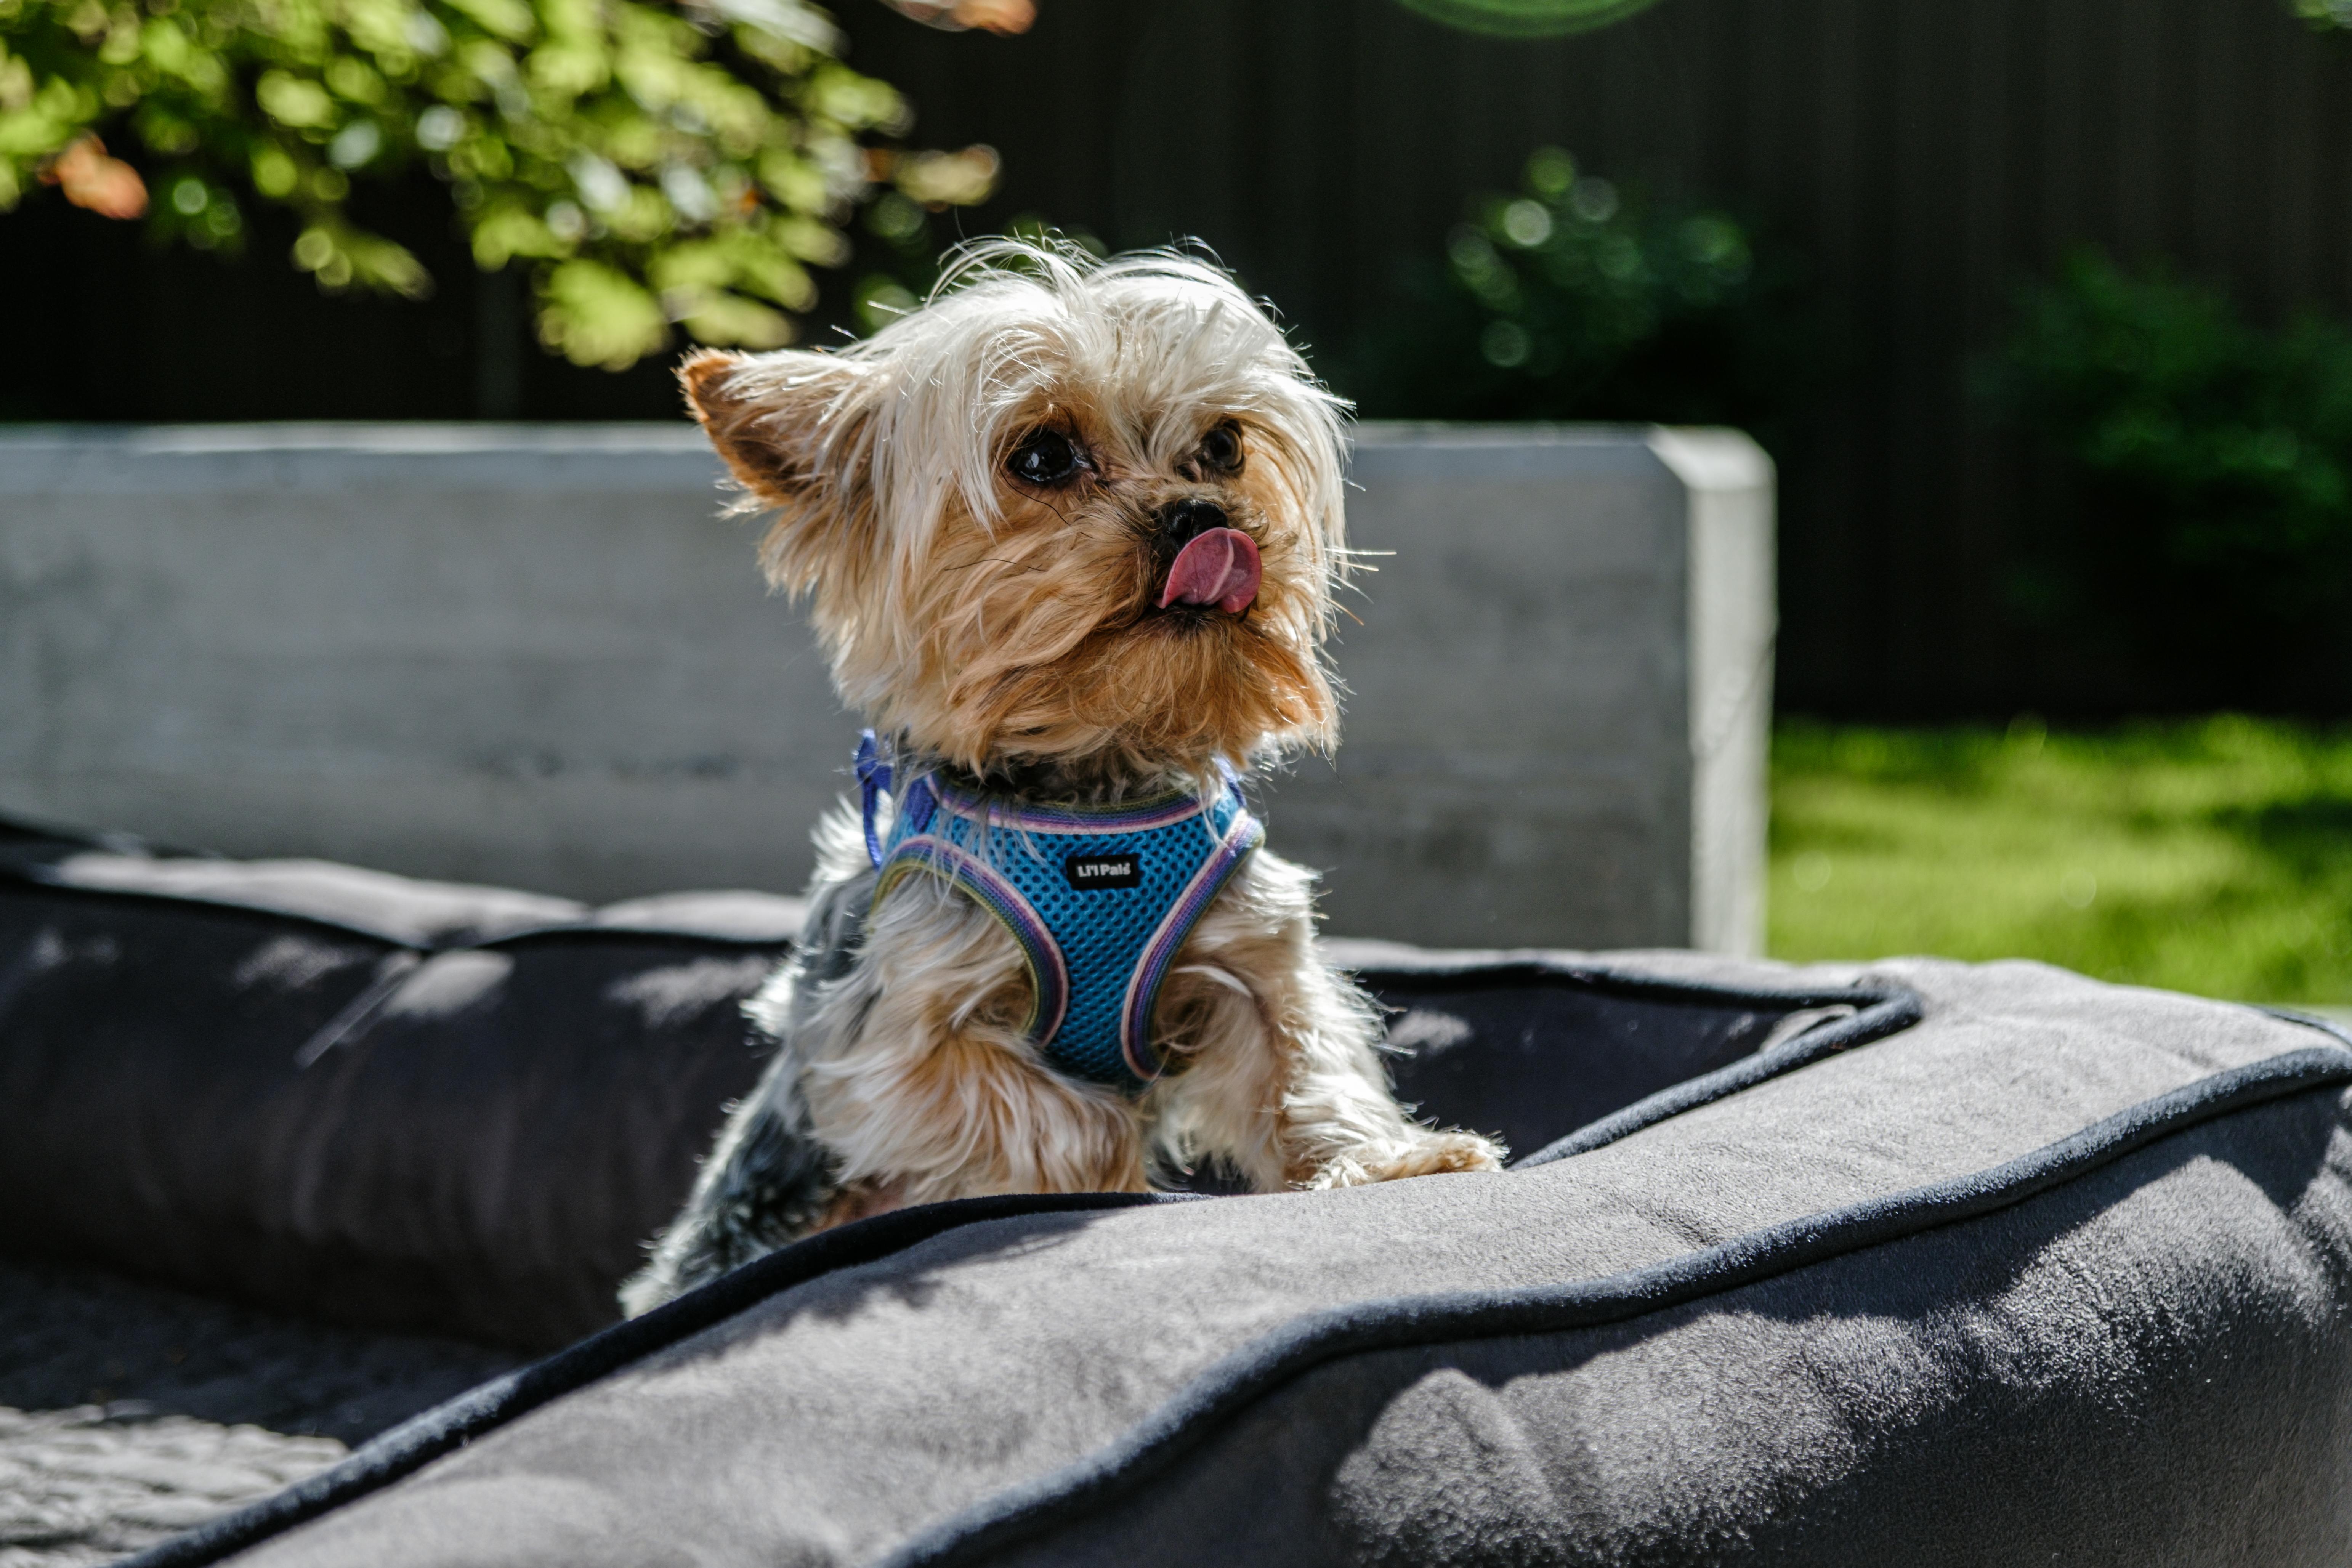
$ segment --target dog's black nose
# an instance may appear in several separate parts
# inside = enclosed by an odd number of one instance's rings
[[[1200,499],[1189,499],[1170,504],[1159,512],[1158,522],[1163,538],[1168,543],[1180,547],[1203,532],[1229,525],[1225,510],[1213,501]]]

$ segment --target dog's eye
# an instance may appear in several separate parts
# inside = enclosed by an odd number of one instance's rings
[[[1064,483],[1087,466],[1085,455],[1068,437],[1054,429],[1039,429],[1025,437],[1008,460],[1008,469],[1017,479],[1031,485],[1048,486]]]
[[[1238,469],[1242,463],[1242,439],[1238,428],[1231,424],[1222,424],[1210,430],[1203,438],[1199,450],[1200,460],[1203,467],[1218,472],[1230,473]]]

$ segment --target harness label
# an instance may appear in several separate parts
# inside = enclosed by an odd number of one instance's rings
[[[1139,858],[1134,854],[1105,855],[1076,854],[1066,857],[1064,871],[1070,887],[1081,890],[1132,888],[1140,885],[1141,874]]]

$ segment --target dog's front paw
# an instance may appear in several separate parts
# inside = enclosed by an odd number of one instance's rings
[[[1367,1166],[1362,1181],[1376,1182],[1440,1173],[1501,1170],[1507,1152],[1497,1142],[1478,1134],[1456,1130],[1433,1133]]]
[[[1440,1173],[1500,1170],[1507,1153],[1500,1143],[1483,1136],[1460,1131],[1432,1131],[1422,1137],[1382,1148],[1361,1150],[1331,1160],[1307,1185],[1316,1189],[1354,1185]]]

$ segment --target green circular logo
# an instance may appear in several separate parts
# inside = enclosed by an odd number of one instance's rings
[[[1444,25],[1466,31],[1498,36],[1523,37],[1565,36],[1603,26],[1648,8],[1657,0],[1398,0],[1407,9]]]

